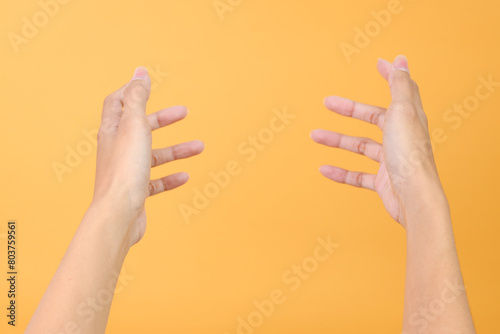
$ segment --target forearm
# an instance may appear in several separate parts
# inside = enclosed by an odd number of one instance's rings
[[[82,221],[31,321],[25,333],[53,333],[68,332],[91,333],[104,333],[114,291],[119,273],[128,250],[127,229],[117,230],[116,226],[123,226],[112,216],[113,208],[102,205],[92,205],[87,212]]]
[[[475,333],[456,250],[448,204],[444,195],[439,195],[427,204],[431,209],[408,210],[406,217],[407,241],[407,257],[403,332],[408,333]]]

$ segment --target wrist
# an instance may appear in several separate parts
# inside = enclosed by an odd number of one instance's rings
[[[132,231],[136,217],[126,210],[120,209],[120,203],[105,199],[93,199],[86,213],[82,224],[87,224],[92,225],[95,229],[96,233],[102,233],[107,236],[106,242],[126,251],[129,249],[134,242],[132,242]]]
[[[403,224],[407,230],[416,226],[426,226],[430,224],[435,224],[435,222],[441,222],[450,220],[450,211],[448,201],[440,184],[434,184],[426,186],[422,183],[420,188],[415,191],[411,196],[407,196],[401,200]]]

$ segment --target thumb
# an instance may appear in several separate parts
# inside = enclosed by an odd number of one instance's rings
[[[413,99],[415,91],[415,86],[411,78],[409,70],[408,62],[406,57],[401,55],[396,57],[392,64],[389,75],[389,84],[392,98],[392,102],[413,102]]]
[[[150,95],[151,87],[151,80],[147,70],[145,67],[138,67],[135,72],[130,82],[124,92],[123,99],[123,108],[124,106],[123,115],[129,114],[133,115],[134,114],[145,115],[146,105]]]

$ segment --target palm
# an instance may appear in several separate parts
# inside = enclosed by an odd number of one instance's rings
[[[123,202],[115,208],[117,214],[121,214],[127,222],[131,222],[131,244],[137,243],[143,238],[146,228],[146,220],[145,202],[148,197],[173,189],[182,185],[188,180],[188,175],[184,173],[177,173],[163,177],[159,179],[150,180],[150,169],[180,159],[189,158],[202,152],[204,147],[201,141],[196,140],[172,146],[155,149],[151,149],[151,132],[181,120],[187,115],[187,109],[183,107],[171,107],[146,116],[141,114],[134,119],[124,119],[121,114],[101,128],[102,138],[98,145],[97,169],[94,198],[106,197],[108,192],[121,199],[128,198],[128,202]],[[114,191],[109,191],[110,185],[116,185]],[[117,97],[121,103],[121,94],[118,90]],[[126,122],[135,122],[132,126]]]

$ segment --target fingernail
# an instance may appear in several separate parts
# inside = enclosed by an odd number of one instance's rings
[[[136,69],[132,78],[131,81],[136,80],[141,80],[146,79],[146,78],[148,74],[148,70],[144,67],[141,66],[141,67],[136,68]]]
[[[396,57],[393,63],[396,70],[407,71],[405,72],[410,73],[409,69],[408,62],[407,58],[403,55],[400,55]]]

